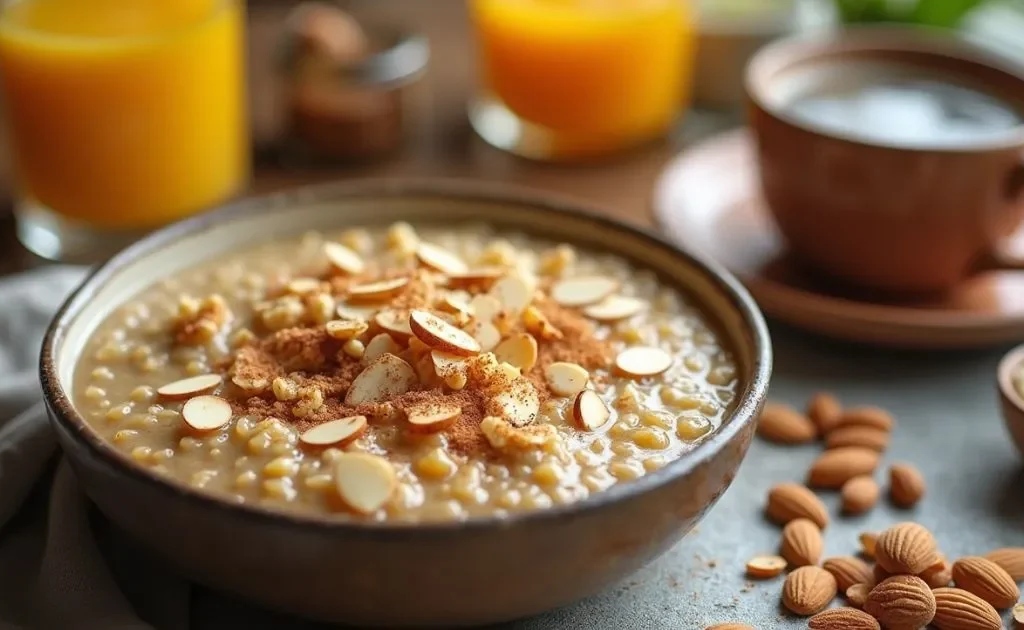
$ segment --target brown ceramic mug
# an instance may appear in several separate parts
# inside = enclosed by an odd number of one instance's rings
[[[864,29],[831,35],[783,40],[761,50],[747,68],[746,85],[751,106],[750,122],[757,138],[759,167],[765,199],[793,254],[809,267],[848,284],[891,292],[923,292],[947,289],[971,274],[994,267],[1024,269],[1024,259],[1008,253],[1005,241],[1024,220],[1024,71],[953,37],[900,29]],[[857,63],[875,68],[890,64],[915,68],[973,88],[997,99],[1018,115],[1017,123],[995,134],[940,145],[915,145],[877,140],[869,134],[849,133],[794,115],[791,107],[796,94],[816,80],[842,80],[835,70],[853,71]]]

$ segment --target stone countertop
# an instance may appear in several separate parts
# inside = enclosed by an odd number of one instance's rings
[[[899,520],[917,520],[931,529],[948,557],[983,553],[1000,546],[1024,546],[1024,467],[1001,422],[993,374],[1003,350],[951,353],[907,353],[834,343],[773,326],[777,360],[771,398],[801,406],[817,390],[832,390],[846,405],[873,404],[890,409],[899,422],[885,461],[909,461],[920,467],[928,482],[928,494],[914,510],[896,510],[883,501],[869,514],[854,518],[839,518],[836,492],[823,495],[834,519],[826,531],[826,556],[856,553],[860,531],[878,531]],[[667,554],[617,587],[572,606],[537,617],[498,626],[494,630],[612,629],[617,630],[701,630],[709,624],[728,621],[747,622],[760,630],[806,628],[806,620],[786,614],[779,604],[782,578],[750,583],[742,571],[747,559],[761,552],[775,553],[781,529],[763,519],[763,507],[767,490],[777,482],[801,480],[820,446],[781,447],[756,440],[735,482],[697,528]],[[199,592],[195,601],[199,608],[250,628],[290,628],[314,630],[322,626],[302,624]],[[884,483],[886,473],[882,466],[876,476]]]

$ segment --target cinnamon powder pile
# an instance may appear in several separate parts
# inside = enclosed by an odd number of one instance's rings
[[[301,432],[327,421],[354,415],[365,415],[370,421],[370,429],[404,419],[407,407],[424,403],[456,403],[462,410],[461,416],[444,433],[451,451],[466,455],[488,455],[494,451],[479,428],[493,398],[495,385],[489,392],[474,386],[474,375],[469,374],[469,384],[461,391],[422,385],[387,402],[348,406],[343,401],[353,381],[366,366],[362,361],[351,357],[342,350],[343,342],[332,338],[322,325],[290,328],[271,333],[237,350],[232,360],[220,367],[232,377],[268,383],[279,377],[286,377],[302,388],[315,387],[321,390],[324,400],[320,407],[301,417],[295,415],[296,400],[278,401],[270,387],[253,396],[238,388],[230,386],[225,395],[232,403],[235,413],[260,419],[274,417],[292,425]],[[536,365],[525,375],[536,389],[541,405],[553,396],[543,373],[551,363],[563,361],[577,363],[591,372],[609,367],[612,351],[606,341],[595,338],[592,324],[577,312],[560,306],[548,299],[540,298],[533,303],[562,334],[562,339],[538,340],[538,359]],[[434,286],[422,272],[416,272],[404,292],[392,301],[389,307],[405,309],[430,306],[434,299]],[[506,335],[526,330],[518,321]],[[367,340],[379,331],[372,330],[364,336]],[[408,360],[406,351],[400,355]]]

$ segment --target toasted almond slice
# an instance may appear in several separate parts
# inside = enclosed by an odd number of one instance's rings
[[[357,275],[363,272],[365,268],[365,264],[361,256],[353,250],[343,244],[332,242],[326,242],[323,247],[323,251],[333,269],[348,275]]]
[[[615,364],[619,371],[628,377],[639,378],[656,375],[665,371],[671,366],[672,358],[668,353],[658,348],[641,346],[630,348],[620,353],[615,360]]]
[[[434,433],[450,427],[461,414],[462,410],[458,404],[441,402],[439,403],[426,403],[410,406],[406,411],[410,430],[419,433]]]
[[[336,306],[336,313],[338,317],[343,319],[362,320],[370,321],[379,308],[376,306],[371,306],[341,302]]]
[[[463,272],[448,274],[448,286],[452,288],[464,288],[479,287],[485,289],[489,289],[496,281],[507,273],[507,269],[496,267],[482,267]]]
[[[515,316],[522,312],[533,300],[535,287],[520,275],[508,275],[495,283],[488,294],[500,302],[502,312]]]
[[[587,306],[583,309],[584,315],[593,319],[604,322],[614,322],[634,316],[647,308],[648,304],[643,300],[631,297],[613,295],[598,303]]]
[[[473,314],[476,319],[487,322],[491,322],[502,312],[502,304],[497,298],[491,295],[482,294],[473,297],[470,302],[470,306]]]
[[[573,417],[578,428],[589,431],[596,430],[605,424],[611,415],[611,411],[597,393],[592,390],[585,389],[577,394],[573,407]]]
[[[385,505],[393,494],[397,486],[397,478],[393,468],[386,460],[378,456],[364,453],[342,453],[335,461],[334,468],[336,488],[341,499],[351,509],[362,514],[372,514]]]
[[[420,310],[413,310],[409,316],[409,323],[412,333],[421,341],[432,348],[453,354],[464,356],[470,356],[481,352],[481,344],[468,333],[446,322],[442,319],[426,311]]]
[[[329,421],[307,430],[298,437],[303,444],[316,447],[324,447],[331,446],[341,448],[358,439],[365,431],[368,425],[367,418],[361,415],[357,415]]]
[[[286,286],[286,290],[290,293],[298,295],[304,295],[318,291],[322,286],[321,280],[313,278],[297,278],[290,281]]]
[[[222,376],[215,374],[203,374],[183,379],[166,384],[156,390],[158,395],[167,400],[179,400],[202,394],[206,394],[212,391],[223,382]]]
[[[466,331],[479,343],[482,352],[488,352],[493,350],[501,341],[501,333],[497,327],[492,323],[488,321],[477,320],[472,322],[467,326]]]
[[[414,369],[405,361],[391,353],[384,353],[366,368],[354,379],[345,396],[345,404],[351,406],[367,403],[383,402],[396,397],[410,390],[417,383],[417,377]]]
[[[335,339],[344,341],[357,337],[369,329],[366,321],[358,319],[329,320],[325,325],[325,329],[328,335]]]
[[[787,561],[780,556],[755,556],[748,561],[746,565],[746,573],[749,577],[759,579],[767,579],[775,577],[781,574],[785,569],[787,565]]]
[[[449,313],[459,314],[460,313],[469,316],[473,315],[473,309],[471,305],[471,299],[468,294],[462,291],[455,291],[447,293],[440,298],[437,303],[438,308]]]
[[[538,355],[538,347],[536,339],[528,333],[518,333],[497,345],[493,350],[497,359],[502,362],[506,362],[518,368],[523,372],[528,372],[536,363]]]
[[[396,354],[401,353],[401,348],[395,341],[391,335],[387,333],[380,333],[372,338],[365,347],[362,358],[363,363],[368,364],[372,363],[385,353]]]
[[[589,372],[578,364],[566,362],[557,362],[549,365],[545,370],[545,378],[551,390],[555,393],[562,396],[573,396],[585,389],[589,379]]]
[[[444,379],[454,374],[465,373],[467,367],[465,363],[465,357],[448,353],[438,350],[431,350],[431,357],[437,376]]]
[[[227,400],[216,396],[204,395],[189,399],[183,406],[181,413],[183,419],[188,426],[197,431],[211,431],[221,428],[229,422],[232,416],[232,409]]]
[[[382,301],[390,299],[396,296],[405,288],[409,281],[408,277],[398,277],[393,279],[355,285],[348,288],[348,299],[357,302],[367,302]]]
[[[375,323],[394,338],[397,343],[407,343],[412,334],[410,327],[408,312],[394,309],[385,309],[378,312],[374,317]]]
[[[570,307],[582,307],[599,303],[616,291],[619,287],[619,282],[613,279],[597,276],[580,276],[561,280],[552,285],[551,296],[554,301],[563,306]]]
[[[416,250],[416,256],[420,263],[425,266],[445,274],[455,274],[467,272],[468,267],[464,261],[455,254],[439,246],[429,243],[421,242]]]
[[[500,391],[487,401],[488,414],[500,417],[513,426],[520,427],[530,424],[535,420],[539,410],[539,398],[536,390],[530,382],[521,378],[512,382],[508,388]]]

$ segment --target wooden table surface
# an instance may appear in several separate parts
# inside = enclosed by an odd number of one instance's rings
[[[273,61],[275,42],[289,5],[264,0],[249,6],[250,83],[253,136],[257,148],[252,192],[257,193],[334,179],[369,177],[440,177],[498,181],[550,191],[579,199],[618,218],[641,224],[651,224],[649,199],[655,178],[666,161],[677,152],[685,134],[681,131],[663,142],[597,163],[581,165],[553,165],[524,160],[488,146],[473,133],[466,118],[466,102],[475,85],[473,42],[465,0],[355,0],[344,4],[357,18],[395,20],[427,34],[431,44],[431,62],[426,76],[416,87],[413,111],[415,118],[406,147],[398,154],[381,162],[317,170],[297,170],[284,167],[272,152],[278,109],[275,100]],[[13,217],[6,210],[0,217],[0,274],[7,274],[43,263],[16,242]],[[0,155],[0,182],[10,181],[7,157]]]

